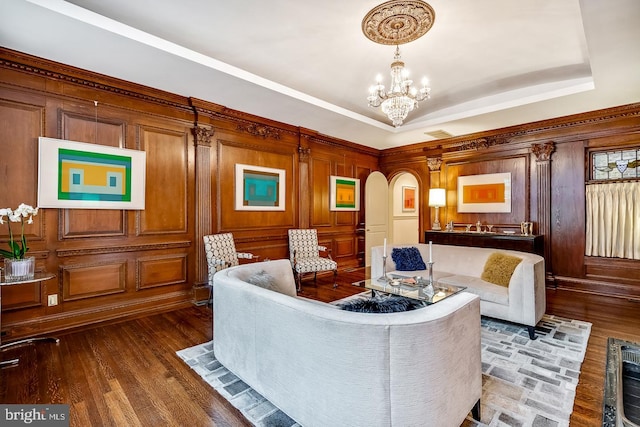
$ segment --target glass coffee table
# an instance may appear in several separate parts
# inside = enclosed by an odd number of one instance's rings
[[[462,287],[450,285],[429,285],[410,277],[392,275],[387,282],[379,279],[367,279],[352,283],[352,285],[368,289],[372,291],[372,296],[375,296],[376,292],[381,292],[405,297],[425,302],[428,305],[436,303],[459,292],[463,291],[467,287]]]

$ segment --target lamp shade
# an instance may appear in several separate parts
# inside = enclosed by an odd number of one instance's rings
[[[431,188],[429,190],[428,205],[431,207],[442,207],[446,205],[446,194],[445,189],[441,188]]]

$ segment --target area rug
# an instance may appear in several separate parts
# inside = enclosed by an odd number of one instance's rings
[[[482,362],[483,376],[482,413],[481,422],[476,422],[470,416],[462,425],[466,427],[503,426],[568,427],[581,365],[584,357],[591,328],[590,323],[545,315],[536,328],[538,339],[530,340],[525,327],[482,317]],[[260,427],[286,427],[299,425],[293,420],[229,371],[215,359],[212,341],[176,352],[178,356],[244,415],[254,425]]]

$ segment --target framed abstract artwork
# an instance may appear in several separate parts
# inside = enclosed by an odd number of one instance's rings
[[[416,187],[410,186],[402,186],[402,212],[415,212],[416,208]]]
[[[240,164],[235,164],[235,209],[243,211],[285,211],[285,170]]]
[[[335,176],[330,176],[330,211],[358,211],[360,208],[360,180],[354,178]]]
[[[489,174],[465,176],[459,176],[457,189],[458,201],[457,211],[461,213],[511,213],[511,173],[496,173],[494,174]]]
[[[39,137],[38,189],[38,206],[44,208],[83,209],[115,209],[144,210],[145,203],[146,152],[51,138]]]

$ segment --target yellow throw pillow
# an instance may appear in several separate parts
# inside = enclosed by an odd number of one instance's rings
[[[483,272],[481,276],[482,279],[488,282],[503,286],[508,287],[512,275],[516,267],[523,260],[521,258],[503,253],[494,252],[490,255],[485,264]]]

